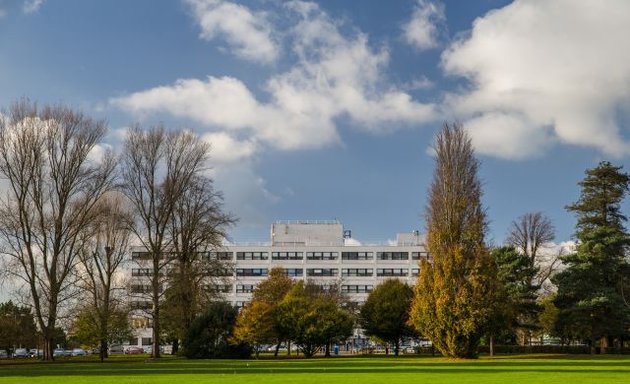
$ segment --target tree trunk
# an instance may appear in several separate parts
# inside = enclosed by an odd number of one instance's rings
[[[278,341],[278,342],[275,348],[274,357],[278,357],[279,350],[281,345],[281,341]]]
[[[491,334],[490,336],[489,345],[489,353],[491,357],[494,356],[494,335]]]
[[[397,340],[395,341],[394,350],[394,355],[397,356],[399,355],[399,340]]]
[[[330,343],[327,342],[325,346],[325,357],[329,357],[331,356],[330,353]]]
[[[172,350],[171,354],[174,355],[175,355],[178,353],[179,349],[179,339],[177,338],[176,337],[173,341],[172,346]]]

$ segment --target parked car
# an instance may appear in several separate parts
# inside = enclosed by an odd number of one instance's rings
[[[142,347],[134,346],[130,346],[126,348],[124,352],[126,354],[140,354],[144,353],[144,349]]]
[[[7,350],[2,349],[1,351],[0,349],[0,358],[8,358],[9,356]]]
[[[13,357],[18,358],[25,358],[29,357],[29,354],[27,349],[25,348],[18,348],[14,350]]]
[[[87,351],[89,355],[90,354],[93,354],[100,355],[100,348],[98,347],[94,347],[96,348],[92,348]]]
[[[43,350],[41,349],[37,349],[33,348],[29,350],[29,356],[32,358],[38,357],[42,357],[43,355]]]
[[[72,356],[86,356],[87,354],[85,350],[81,348],[74,348],[71,353]]]
[[[111,345],[109,348],[109,354],[111,354],[124,353],[124,349],[122,345]]]
[[[152,354],[152,345],[146,345],[148,346],[143,346],[144,352],[144,353],[148,354]]]
[[[65,356],[65,350],[61,348],[58,348],[53,350],[53,357],[61,357]]]

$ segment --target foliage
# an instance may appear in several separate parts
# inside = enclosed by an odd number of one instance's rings
[[[236,308],[225,302],[211,302],[205,311],[194,319],[189,329],[183,344],[184,350],[184,355],[189,358],[238,358],[249,357],[251,353],[251,349],[246,343],[240,343],[235,345],[229,342],[232,337],[234,326],[238,312]]]
[[[627,307],[623,298],[622,284],[628,265],[625,256],[630,239],[624,226],[626,218],[621,212],[621,203],[628,192],[630,176],[608,162],[601,162],[597,167],[587,170],[585,179],[580,182],[581,194],[578,201],[568,206],[568,210],[575,213],[577,217],[576,236],[578,240],[577,251],[573,254],[564,257],[563,261],[568,268],[556,275],[554,282],[559,286],[555,303],[559,310],[558,319],[558,328],[563,335],[587,340],[594,346],[598,340],[603,348],[610,347],[614,339],[619,339],[626,334],[625,325],[629,320]]]
[[[255,346],[274,343],[278,348],[282,341],[288,341],[286,331],[281,324],[278,307],[289,291],[295,283],[292,279],[288,277],[283,267],[273,267],[269,273],[268,278],[259,283],[255,288],[252,295],[252,299],[240,312],[237,321],[234,334],[234,340],[237,342],[246,342]],[[275,354],[277,355],[278,349],[277,347]]]
[[[482,190],[478,175],[479,162],[475,157],[470,138],[461,126],[446,124],[436,138],[435,153],[436,166],[429,196],[429,203],[427,209],[427,243],[432,262],[422,260],[420,273],[415,288],[415,296],[411,313],[411,320],[418,332],[428,338],[444,356],[475,358],[482,333],[486,329],[495,309],[491,293],[495,291],[494,263],[489,254],[484,239],[487,228],[485,211],[481,203]]]
[[[502,301],[497,303],[501,305],[506,327],[512,332],[520,330],[522,334],[526,334],[538,328],[537,321],[537,317],[542,309],[537,302],[537,296],[538,286],[532,285],[533,280],[537,273],[537,269],[534,265],[531,258],[525,254],[517,251],[513,246],[504,246],[492,250],[491,254],[497,266],[497,278],[503,287],[505,295]]]
[[[103,341],[103,330],[99,318],[99,314],[95,312],[93,308],[87,307],[80,311],[73,323],[72,329],[73,339],[83,346],[89,346],[100,345]],[[119,344],[131,338],[133,334],[129,321],[129,312],[118,308],[111,308],[108,315],[107,330],[105,337],[106,345],[113,344]]]
[[[346,311],[340,308],[338,300],[335,296],[326,294],[320,286],[300,281],[291,288],[278,307],[278,314],[281,327],[285,330],[287,338],[295,342],[306,357],[311,357],[333,342],[344,340],[352,334],[354,323],[352,316]]]
[[[11,301],[0,303],[0,349],[9,349],[15,346],[30,347],[36,345],[38,335],[33,317],[30,308],[16,305]]]
[[[413,296],[413,290],[411,287],[397,279],[388,279],[376,287],[369,295],[360,312],[361,324],[367,336],[375,336],[384,341],[394,344],[394,349],[395,355],[398,355],[400,342],[404,337],[409,337],[415,334],[414,329],[408,324],[409,320],[409,313]]]

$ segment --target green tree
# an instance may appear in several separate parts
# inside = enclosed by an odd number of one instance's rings
[[[320,287],[311,283],[298,282],[289,291],[278,308],[280,323],[289,338],[295,342],[306,357],[311,357],[331,343],[344,340],[351,335],[354,325],[354,320],[350,313],[340,308],[340,304],[335,295],[328,294]]]
[[[527,254],[518,251],[512,246],[504,246],[492,250],[491,254],[497,266],[497,277],[504,290],[505,298],[496,298],[502,301],[502,316],[505,321],[504,325],[513,333],[528,334],[538,329],[537,318],[542,309],[537,302],[537,292],[539,287],[531,284],[538,271]]]
[[[602,349],[610,347],[615,339],[619,340],[625,333],[624,325],[628,320],[628,309],[624,302],[622,288],[624,273],[628,268],[626,252],[630,239],[623,224],[628,220],[621,212],[620,204],[628,192],[630,176],[622,171],[622,167],[614,166],[608,162],[601,162],[597,167],[587,170],[585,179],[580,182],[581,194],[578,201],[568,206],[567,210],[577,215],[576,236],[578,241],[576,252],[562,258],[567,268],[555,276],[554,281],[558,288],[555,304],[559,308],[558,321],[564,330],[563,334],[588,340],[593,349],[599,341]]]
[[[272,343],[276,344],[275,356],[277,356],[280,346],[283,341],[288,341],[286,330],[282,327],[282,323],[279,319],[278,307],[288,292],[294,286],[295,281],[288,277],[284,268],[280,267],[273,267],[269,273],[268,278],[259,283],[254,290],[252,295],[252,299],[241,311],[237,320],[235,332],[235,340],[240,341],[245,341],[253,345],[268,344]]]
[[[371,293],[361,308],[360,313],[361,324],[367,336],[374,336],[386,342],[394,344],[394,353],[398,357],[400,343],[403,338],[413,336],[415,333],[413,328],[409,324],[409,315],[412,299],[413,301],[413,290],[411,287],[397,279],[389,279],[378,285]]]
[[[198,316],[193,320],[183,344],[185,356],[189,358],[242,358],[249,357],[251,353],[251,348],[245,343],[236,344],[229,342],[232,338],[235,323],[238,312],[236,308],[225,302],[212,302],[203,313]]]
[[[437,349],[445,356],[471,358],[476,357],[480,339],[494,312],[492,293],[496,287],[494,264],[485,245],[485,236],[487,229],[486,214],[481,202],[482,190],[478,174],[479,162],[475,157],[470,138],[462,126],[445,124],[435,140],[435,167],[426,214],[427,220],[427,245],[433,262],[422,260],[411,313],[411,320],[419,333],[429,338]]]
[[[106,332],[104,337],[102,324],[98,320],[99,313],[94,313],[95,309],[88,306],[80,312],[73,323],[72,330],[73,339],[83,346],[106,345],[115,344],[119,344],[131,338],[133,334],[129,321],[129,315],[128,311],[117,308],[110,308],[108,313],[107,326]],[[100,358],[103,359],[103,353]]]
[[[38,335],[33,317],[30,308],[16,305],[11,301],[0,303],[0,349],[12,349],[16,347],[32,347],[36,345]]]

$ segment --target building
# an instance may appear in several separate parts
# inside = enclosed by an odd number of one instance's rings
[[[267,277],[270,270],[275,267],[283,267],[289,276],[297,280],[312,281],[324,286],[336,284],[340,284],[342,292],[346,294],[351,302],[362,304],[374,287],[384,280],[390,278],[398,278],[410,284],[414,283],[419,271],[419,260],[428,257],[423,238],[418,231],[398,234],[395,241],[378,244],[364,244],[352,238],[350,230],[345,230],[341,222],[336,221],[278,221],[271,225],[270,241],[266,243],[246,244],[226,244],[224,248],[210,253],[209,257],[231,263],[234,267],[231,276],[227,276],[223,285],[219,287],[226,300],[239,308],[251,299],[252,292],[256,285]],[[139,292],[148,287],[147,269],[133,267],[131,289]],[[149,344],[150,334],[149,324],[139,318],[135,320],[139,333],[138,344]],[[132,305],[141,310],[151,303],[144,301],[133,301]],[[143,253],[141,249],[132,253],[132,258],[140,259]]]

